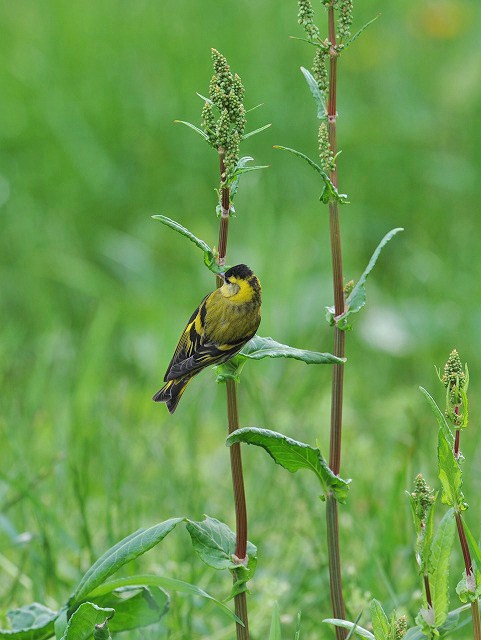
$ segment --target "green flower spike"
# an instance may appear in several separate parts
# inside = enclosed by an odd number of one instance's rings
[[[319,128],[318,136],[319,150],[319,155],[321,159],[321,165],[323,170],[328,174],[335,170],[335,159],[333,154],[329,143],[328,132],[327,127],[325,122],[322,122]]]
[[[453,423],[457,429],[466,427],[468,414],[467,410],[468,406],[467,392],[469,383],[469,378],[467,366],[463,367],[457,350],[453,349],[444,367],[444,372],[441,381],[446,388],[446,415]]]
[[[345,41],[349,39],[351,35],[351,28],[353,17],[352,13],[353,5],[352,0],[341,0],[339,7],[338,29],[339,40]]]
[[[299,9],[298,14],[298,22],[304,29],[308,37],[311,41],[319,39],[319,31],[318,27],[314,24],[314,13],[311,4],[309,0],[298,0],[298,5]]]
[[[319,90],[322,92],[327,92],[328,88],[328,75],[327,66],[326,62],[328,57],[328,45],[326,48],[322,47],[317,47],[314,57],[312,68],[313,75],[318,84]]]

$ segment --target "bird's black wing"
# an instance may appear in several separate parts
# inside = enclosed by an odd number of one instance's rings
[[[206,343],[200,346],[192,355],[181,361],[176,362],[169,370],[166,380],[170,380],[175,379],[190,373],[195,374],[207,366],[219,364],[223,363],[237,353],[242,347],[252,336],[233,343],[221,345],[215,345],[211,343]]]
[[[206,296],[191,316],[180,338],[164,377],[164,382],[179,377],[178,375],[172,375],[172,370],[178,365],[191,357],[200,347],[202,343],[202,335],[196,329],[196,317],[203,328],[206,310],[205,303],[208,296]]]

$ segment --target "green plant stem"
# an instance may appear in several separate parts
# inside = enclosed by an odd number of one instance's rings
[[[331,600],[334,618],[345,619],[345,608],[343,596],[338,521],[338,505],[332,495],[327,497],[326,512],[327,534]],[[341,447],[344,369],[343,365],[334,365],[332,380],[330,448],[329,464],[334,474],[339,474],[341,462]],[[337,200],[330,200],[329,205],[330,235],[333,278],[334,304],[336,317],[345,312],[344,292],[339,209]],[[336,31],[334,7],[332,2],[328,7],[328,38],[331,44],[329,80],[328,117],[328,134],[331,151],[335,158],[337,152],[336,133],[337,105],[337,70]],[[345,357],[345,333],[334,327],[334,356]],[[336,189],[338,184],[337,161],[334,170],[330,172],[330,178]],[[343,640],[347,634],[345,629],[336,626],[336,640]]]
[[[236,556],[241,561],[245,560],[247,545],[247,514],[240,443],[236,443],[230,447],[231,472],[232,477],[236,522]],[[224,265],[227,249],[228,229],[230,205],[230,191],[229,187],[222,187],[221,192],[221,215],[219,232],[218,255],[218,265]],[[229,435],[239,428],[239,421],[236,382],[227,379],[226,385],[228,424]],[[249,640],[248,618],[246,592],[235,594],[234,601],[236,615],[241,619],[245,626],[236,623],[237,640]],[[226,170],[224,161],[225,153],[224,148],[219,148],[220,169],[221,183],[224,179]],[[220,287],[223,281],[217,276],[217,283]]]
[[[472,562],[461,515],[459,511],[455,511],[455,516],[458,534],[464,559],[466,574],[467,577],[473,574],[473,569]],[[473,625],[473,636],[474,640],[481,640],[481,631],[479,607],[478,600],[471,602],[471,610]]]

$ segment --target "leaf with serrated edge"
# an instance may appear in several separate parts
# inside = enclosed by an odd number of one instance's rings
[[[327,111],[325,99],[323,93],[319,88],[319,86],[316,80],[310,72],[310,71],[305,68],[301,66],[301,71],[303,74],[316,103],[317,107],[317,117],[320,119],[324,119],[327,115]]]
[[[212,596],[198,586],[173,578],[147,574],[130,576],[109,581],[100,585],[90,593],[89,598],[94,599],[118,588],[137,585],[140,586],[158,586],[171,591],[176,591],[190,595],[199,596],[213,602],[218,606],[234,621],[239,622],[239,618],[223,603]]]
[[[340,619],[333,618],[323,619],[324,623],[335,625],[335,626],[347,629],[351,631],[352,630],[361,637],[365,638],[368,640],[376,640],[375,636],[369,631],[352,622]]]
[[[94,590],[121,567],[132,560],[143,554],[162,541],[165,536],[173,530],[178,523],[182,522],[185,518],[172,518],[147,529],[141,529],[122,540],[110,549],[93,564],[85,574],[76,589],[69,602],[70,609],[74,608]]]
[[[102,608],[90,602],[85,602],[74,612],[69,620],[64,634],[60,640],[88,640],[92,635],[96,624],[100,624],[104,622],[106,618],[115,614],[115,610],[111,608]]]
[[[332,472],[323,457],[319,449],[294,440],[280,433],[254,427],[246,427],[235,431],[226,440],[228,447],[237,442],[256,445],[264,448],[276,463],[293,473],[303,468],[309,469],[315,473],[319,480],[323,490],[321,496],[323,500],[332,492],[334,498],[344,504],[347,497],[349,480],[344,480]]]
[[[376,640],[389,640],[389,635],[390,627],[388,619],[379,601],[375,599],[373,599],[370,604],[370,612],[373,629]]]
[[[455,527],[454,510],[450,509],[444,516],[439,525],[431,545],[430,562],[430,569],[429,574],[432,599],[435,616],[435,626],[440,627],[446,620],[448,615],[449,597],[448,589],[449,567],[449,560],[454,537]]]
[[[324,353],[316,352],[294,348],[277,342],[269,337],[262,337],[257,335],[244,345],[238,355],[253,359],[261,359],[266,357],[270,357],[274,358],[278,357],[291,358],[303,361],[307,364],[340,364],[345,362],[345,358],[339,358],[329,353]]]

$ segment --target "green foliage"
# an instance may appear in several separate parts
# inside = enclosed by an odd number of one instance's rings
[[[247,427],[235,431],[225,440],[229,446],[237,442],[242,442],[255,445],[265,449],[275,462],[292,473],[302,469],[308,469],[315,473],[321,485],[323,491],[320,497],[323,501],[331,493],[341,504],[346,502],[350,480],[344,480],[333,473],[324,459],[319,449],[292,439],[282,434],[273,431],[251,427]]]
[[[442,430],[445,439],[449,445],[451,449],[454,447],[454,436],[448,423],[444,415],[433,398],[425,388],[419,387],[420,390],[427,399],[434,414],[438,423],[440,430]]]
[[[110,608],[115,611],[115,615],[108,625],[111,632],[119,632],[148,626],[159,621],[168,612],[170,599],[167,593],[157,586],[136,585],[128,584],[128,585],[114,589],[102,596],[95,597],[95,604],[102,608]]]
[[[217,263],[215,254],[205,242],[197,237],[185,227],[165,216],[159,214],[157,215],[153,215],[152,218],[158,220],[187,238],[203,251],[204,255],[204,264],[214,273],[221,273],[229,267],[225,266],[220,267]]]
[[[435,619],[434,617],[434,625],[437,629],[445,623],[448,615],[449,607],[449,560],[454,539],[455,525],[454,512],[451,508],[444,516],[439,525],[431,545],[431,551],[429,561],[429,575]]]
[[[328,624],[331,624],[338,627],[348,629],[350,633],[354,633],[363,638],[367,640],[376,640],[374,634],[355,623],[349,621],[338,619],[333,618],[329,618],[322,621]]]
[[[465,569],[463,572],[463,576],[456,586],[456,592],[459,598],[462,603],[473,602],[478,601],[481,596],[481,573],[476,568],[476,566],[473,562],[473,573],[467,574]]]
[[[248,359],[257,360],[265,358],[290,358],[301,361],[307,364],[341,364],[345,362],[346,358],[339,358],[329,353],[315,352],[296,348],[277,342],[269,337],[262,337],[256,335],[248,342],[244,346],[239,353],[227,362],[215,367],[217,382],[224,382],[229,379],[239,382],[241,373],[245,364]]]
[[[275,602],[273,608],[270,628],[268,640],[282,640],[281,632],[281,628],[280,615],[279,608],[277,602]]]
[[[326,102],[324,94],[319,87],[318,83],[314,77],[309,70],[301,66],[301,72],[302,72],[314,99],[317,107],[317,117],[323,121],[327,116],[327,109]]]
[[[79,606],[77,610],[71,616],[62,635],[60,640],[89,640],[92,636],[96,626],[104,623],[106,619],[112,617],[116,612],[110,608],[102,608],[90,602],[85,602]]]
[[[335,311],[333,307],[328,307],[326,317],[330,325],[335,325],[342,330],[349,330],[351,327],[348,318],[352,315],[359,312],[364,306],[366,302],[366,296],[365,283],[368,277],[375,265],[379,257],[382,250],[392,237],[404,229],[396,227],[385,235],[373,253],[365,270],[351,292],[346,301],[346,311],[337,318],[335,316]]]
[[[214,518],[205,515],[204,521],[198,522],[188,520],[186,526],[191,538],[194,549],[206,565],[218,570],[227,569],[234,571],[240,570],[245,580],[253,578],[257,562],[257,549],[251,542],[247,542],[247,565],[241,565],[235,555],[236,543],[236,535],[227,525]]]
[[[294,149],[279,145],[275,145],[274,148],[287,151],[305,160],[321,177],[324,184],[320,199],[324,204],[328,204],[330,200],[335,200],[342,204],[348,204],[347,196],[344,194],[340,194],[325,171],[313,160],[303,153]]]
[[[463,510],[467,508],[462,490],[462,472],[458,462],[455,457],[453,451],[445,437],[443,430],[439,428],[438,437],[438,454],[439,476],[442,487],[442,502],[458,510]]]
[[[85,574],[69,600],[70,610],[74,609],[84,600],[101,584],[109,577],[124,565],[146,552],[163,540],[184,518],[172,518],[147,529],[140,529],[122,540],[109,550],[95,562]]]
[[[391,640],[390,638],[391,626],[387,617],[379,601],[373,598],[370,605],[370,612],[374,635],[376,640]]]
[[[54,631],[54,622],[58,614],[42,604],[34,603],[15,610],[9,611],[7,615],[11,626],[11,630],[0,630],[0,638],[9,638],[12,640],[43,640],[52,636]]]
[[[112,636],[111,636],[108,623],[109,621],[108,617],[104,622],[95,626],[93,636],[94,640],[112,640]]]

